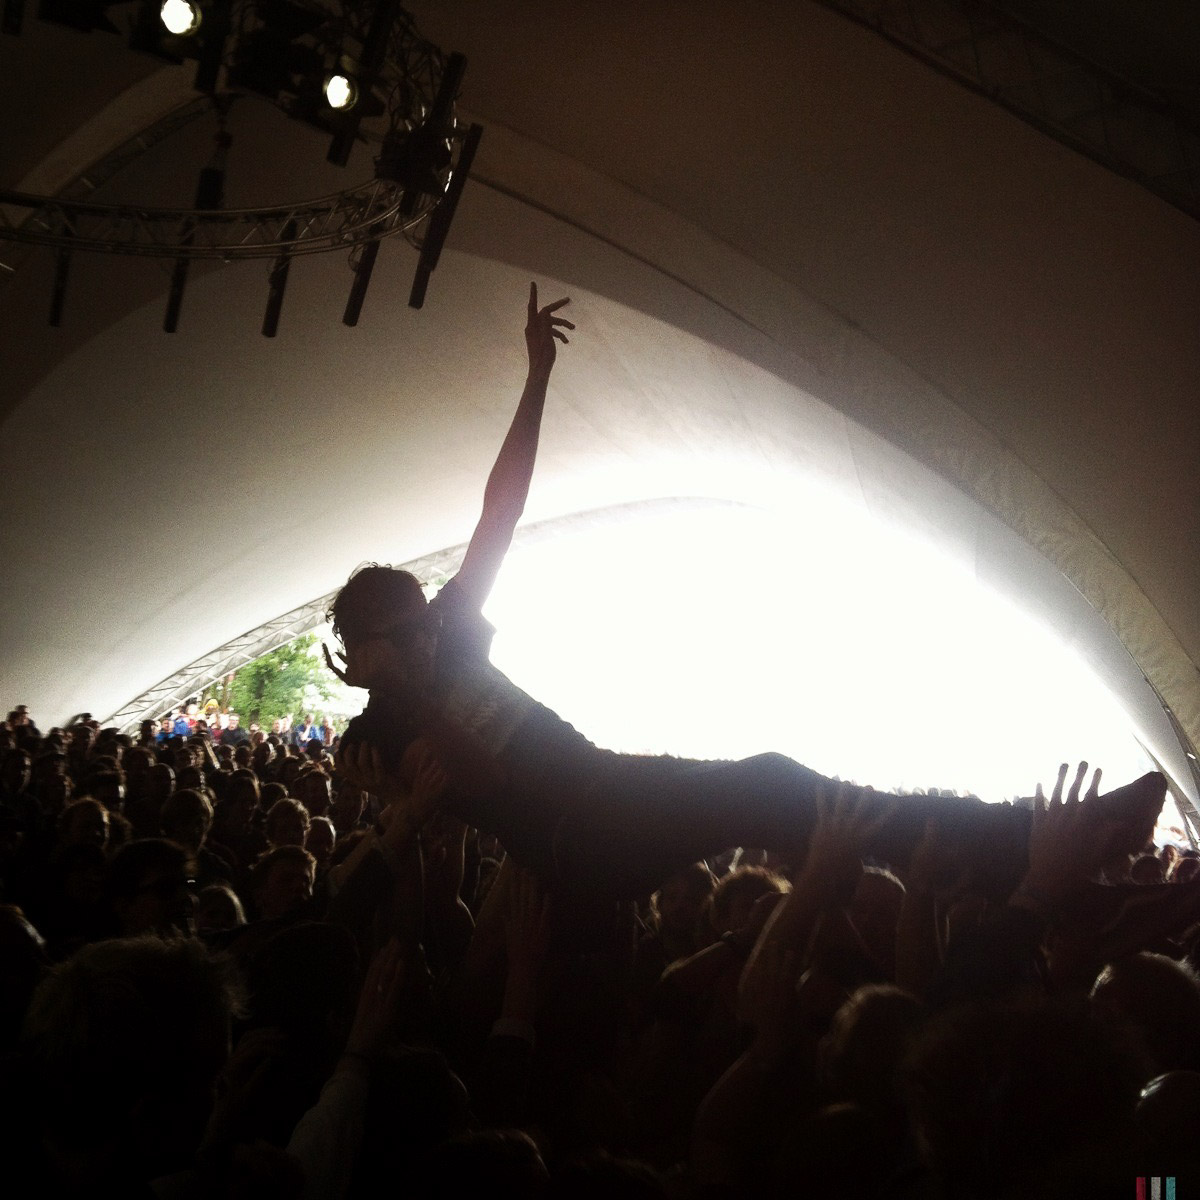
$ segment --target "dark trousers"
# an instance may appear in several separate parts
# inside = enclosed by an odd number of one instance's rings
[[[522,731],[502,755],[508,783],[497,795],[458,807],[462,818],[498,836],[515,858],[557,888],[628,899],[648,894],[686,865],[738,845],[775,850],[799,863],[816,822],[819,788],[832,799],[836,783],[785,756],[769,753],[738,761],[708,761],[620,754],[595,748],[568,725],[546,723],[539,729]],[[1030,818],[1029,811],[967,798],[913,795],[876,797],[873,803],[895,808],[863,853],[894,867],[903,867],[932,816],[970,859],[981,885],[1001,896],[1015,887],[1023,871]]]

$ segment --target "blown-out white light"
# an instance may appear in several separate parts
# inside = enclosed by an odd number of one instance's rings
[[[357,90],[353,81],[346,75],[338,73],[330,76],[324,86],[324,93],[329,106],[336,110],[343,110],[352,107],[357,97]]]
[[[498,629],[492,661],[529,692],[561,713],[596,743],[620,750],[727,759],[777,749],[823,772],[888,788],[940,787],[972,792],[991,800],[1031,794],[1037,781],[1051,782],[1058,762],[1088,760],[1114,785],[1152,768],[1119,705],[1077,654],[1046,629],[933,548],[830,498],[815,523],[783,519],[756,510],[697,508],[579,532],[513,551],[485,612]]]
[[[194,32],[199,26],[201,18],[199,8],[188,0],[164,0],[160,8],[160,18],[165,28],[174,35],[183,36]]]

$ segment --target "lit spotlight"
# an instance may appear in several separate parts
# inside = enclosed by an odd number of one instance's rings
[[[170,33],[179,36],[186,36],[195,32],[200,27],[201,17],[199,6],[187,0],[164,0],[160,9],[161,22]]]
[[[333,73],[326,80],[324,90],[326,99],[331,108],[341,111],[350,110],[355,104],[358,97],[358,89],[353,79],[343,73]]]

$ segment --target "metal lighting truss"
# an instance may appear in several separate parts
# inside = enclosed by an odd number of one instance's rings
[[[225,82],[124,142],[53,197],[0,190],[0,240],[55,248],[181,260],[275,258],[350,248],[414,229],[439,205],[463,159],[471,132],[453,119],[453,101],[462,70],[416,32],[411,16],[392,0],[336,0],[328,6],[312,0],[287,0],[290,18],[306,24],[303,33],[290,38],[290,48],[307,55],[305,68],[282,74],[272,99],[290,116],[316,126],[351,143],[356,138],[380,143],[393,160],[408,140],[423,140],[424,156],[414,153],[407,178],[379,177],[327,197],[249,209],[226,209],[198,204],[191,209],[92,203],[89,195],[131,161],[215,106],[222,112],[245,91],[264,91],[261,85],[244,79],[255,38],[270,32],[270,0],[234,0],[220,65]],[[337,114],[321,101],[322,63],[341,70],[347,47],[363,46],[360,58],[372,58],[357,111]]]
[[[1134,181],[1191,216],[1200,219],[1200,127],[1167,98],[1132,83],[1045,39],[994,5],[962,0],[817,0],[826,7],[855,20],[927,64],[998,103],[1028,123],[1120,175]]]
[[[414,215],[402,211],[403,187],[394,181],[372,180],[331,196],[286,207],[201,211],[87,203],[0,190],[0,239],[75,250],[178,259],[222,259],[274,258],[286,249],[293,256],[344,248],[396,234],[416,225],[428,215],[430,204],[422,205]],[[17,220],[13,208],[26,214]]]

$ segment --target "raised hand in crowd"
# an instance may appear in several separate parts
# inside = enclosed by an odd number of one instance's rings
[[[557,341],[566,344],[570,341],[563,330],[576,328],[573,323],[555,314],[570,302],[565,298],[539,308],[537,285],[531,281],[527,310],[525,337],[531,376],[548,376],[557,356]]]
[[[434,812],[447,787],[446,773],[428,738],[418,738],[405,751],[399,773],[390,773],[385,767],[378,748],[366,742],[356,742],[339,749],[336,761],[337,768],[351,784],[378,798],[384,806],[380,817],[385,843],[396,849],[415,838]]]
[[[775,944],[798,950],[805,961],[826,910],[848,904],[861,877],[863,849],[891,815],[892,805],[879,805],[871,789],[840,782],[832,795],[823,787],[817,794],[817,822],[812,834],[804,864],[795,877],[791,894],[775,911],[751,953],[740,986],[743,991],[757,987],[758,962],[765,948],[770,948],[769,961],[775,961]]]
[[[1057,913],[1079,895],[1085,884],[1096,875],[1112,855],[1112,833],[1110,821],[1096,811],[1101,769],[1095,769],[1088,790],[1081,799],[1080,790],[1089,765],[1081,761],[1064,799],[1063,790],[1069,768],[1066,762],[1060,766],[1050,800],[1046,801],[1041,783],[1037,785],[1029,842],[1027,871],[1009,902],[1014,906],[1029,908],[1048,916]]]
[[[924,995],[941,966],[947,937],[945,905],[949,905],[965,881],[965,872],[954,839],[935,817],[927,821],[922,837],[902,874],[905,891],[897,924],[895,983],[919,996]]]
[[[895,807],[895,802],[879,805],[873,789],[840,782],[831,796],[825,787],[819,787],[817,795],[817,822],[810,840],[804,865],[794,882],[796,890],[804,890],[829,902],[851,894],[861,875],[863,849],[887,821]]]

